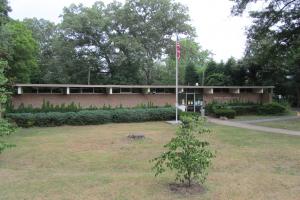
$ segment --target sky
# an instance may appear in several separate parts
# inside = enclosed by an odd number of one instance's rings
[[[213,54],[213,58],[218,61],[224,60],[225,61],[231,57],[238,59],[242,57],[244,52],[246,39],[245,28],[250,25],[251,21],[247,16],[239,17],[234,17],[229,14],[232,6],[232,2],[228,0],[175,0],[185,5],[189,8],[189,12],[191,19],[191,24],[196,28],[197,36],[196,41],[205,49],[210,50]],[[13,11],[9,14],[12,18],[21,20],[25,18],[31,18],[33,17],[46,19],[57,23],[61,21],[60,16],[64,7],[68,6],[73,3],[77,4],[82,3],[87,6],[91,6],[96,0],[8,0]],[[101,0],[107,3],[112,2],[112,0]],[[120,0],[119,1],[124,2],[124,0]]]

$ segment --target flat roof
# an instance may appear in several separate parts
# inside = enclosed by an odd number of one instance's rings
[[[69,88],[67,87],[74,88],[176,88],[176,86],[174,85],[92,85],[72,84],[15,84],[14,87],[41,87],[60,88]],[[231,89],[238,88],[249,88],[260,89],[264,88],[265,89],[270,88],[274,88],[274,86],[194,86],[182,85],[177,86],[180,88],[227,88]]]

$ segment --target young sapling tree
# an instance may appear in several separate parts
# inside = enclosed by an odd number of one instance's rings
[[[180,122],[182,122],[176,132],[176,137],[172,138],[171,141],[164,146],[168,150],[157,157],[150,161],[155,162],[153,169],[156,177],[166,171],[166,169],[174,170],[176,173],[176,181],[180,181],[182,183],[186,183],[190,187],[193,181],[200,183],[204,183],[206,179],[207,175],[207,170],[211,164],[211,161],[215,154],[208,148],[209,144],[207,141],[202,141],[201,138],[202,134],[211,133],[210,129],[205,127],[205,119],[199,116],[194,116],[190,117],[182,117]]]

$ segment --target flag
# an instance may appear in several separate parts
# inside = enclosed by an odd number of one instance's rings
[[[176,56],[179,61],[180,59],[180,44],[177,36],[176,45],[176,49],[177,55]]]

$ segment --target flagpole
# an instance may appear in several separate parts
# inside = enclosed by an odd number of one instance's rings
[[[178,123],[178,47],[177,49],[178,41],[178,34],[176,34],[176,123]]]

